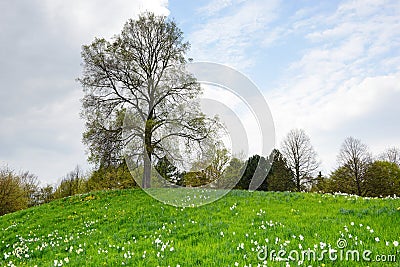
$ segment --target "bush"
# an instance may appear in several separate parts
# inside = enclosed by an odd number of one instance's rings
[[[0,168],[0,216],[5,214],[24,209],[31,206],[36,205],[35,197],[38,189],[38,184],[36,176],[27,172],[17,174],[13,171],[8,168]]]

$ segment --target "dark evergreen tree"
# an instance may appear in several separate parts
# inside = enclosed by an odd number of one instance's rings
[[[235,187],[237,189],[245,189],[245,190],[249,189],[250,184],[253,178],[254,179],[260,179],[264,180],[263,185],[265,182],[266,184],[265,179],[267,176],[268,164],[267,160],[263,157],[259,155],[254,155],[248,159],[245,165],[245,169],[242,176],[239,181]]]
[[[283,155],[282,155],[278,149],[274,149],[269,157],[267,161],[272,163],[271,168],[265,181],[260,187],[261,190],[270,191],[296,191],[296,185],[293,174],[292,170],[288,167],[287,162]]]
[[[162,176],[167,182],[178,185],[182,185],[182,174],[177,167],[172,164],[166,157],[162,157],[157,163],[155,167],[156,170],[158,174]]]

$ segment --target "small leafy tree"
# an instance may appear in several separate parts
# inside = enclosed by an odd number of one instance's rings
[[[2,169],[0,172],[0,216],[8,213],[27,208],[29,200],[23,188],[21,181],[18,176],[17,176],[11,171],[7,169]]]
[[[395,195],[400,195],[400,167],[396,164],[392,162],[382,161],[375,161],[369,165],[366,171],[364,185],[365,183],[365,195],[373,197],[387,196],[397,194]]]
[[[84,176],[84,174],[82,170],[79,166],[76,166],[74,170],[71,171],[64,177],[54,193],[54,198],[61,198],[75,195],[76,194],[82,193],[86,192],[85,187],[86,180]]]
[[[238,188],[236,185],[239,180],[243,175],[244,171],[244,167],[246,163],[242,160],[236,157],[233,157],[229,162],[229,163],[226,168],[222,177],[225,188],[232,188],[236,186],[236,188]]]
[[[12,170],[7,167],[2,167],[4,168],[0,168],[0,216],[5,214],[30,207],[38,204],[36,200],[36,197],[38,189],[38,181],[36,176],[28,172],[21,172],[19,175]]]
[[[41,187],[39,188],[37,196],[37,200],[38,204],[41,204],[48,203],[55,199],[54,192],[55,191],[52,185],[47,185],[43,187]]]
[[[92,172],[87,181],[86,184],[87,191],[99,190],[110,189],[120,189],[133,188],[137,186],[137,185],[131,174],[129,169],[124,160],[121,163],[117,165],[113,165],[106,167],[102,167]]]
[[[331,173],[329,181],[327,181],[326,190],[330,192],[339,192],[351,194],[360,194],[359,188],[364,188],[364,181],[362,181],[359,185],[353,177],[353,174],[351,170],[348,166],[343,166],[336,169],[336,170]],[[362,195],[364,191],[365,190],[362,191]]]

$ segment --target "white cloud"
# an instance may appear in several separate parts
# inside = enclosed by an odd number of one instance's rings
[[[140,12],[151,11],[158,15],[169,15],[168,4],[168,0],[118,0],[112,1],[84,0],[86,1],[76,0],[65,1],[59,0],[41,0],[36,3],[42,7],[44,12],[53,31],[63,35],[66,34],[73,38],[77,38],[86,42],[90,41],[95,37],[102,37],[109,38],[120,32],[124,24],[128,19],[136,17]]]
[[[249,157],[255,154],[263,155],[263,153],[261,145],[263,141],[262,134],[258,120],[255,116],[251,107],[235,94],[224,88],[202,84],[204,91],[202,98],[206,105],[202,105],[203,112],[209,116],[213,116],[218,115],[221,122],[225,125],[227,134],[231,139],[231,143],[234,153],[238,154],[242,152],[246,155],[243,156]]]
[[[313,98],[303,95],[299,92],[295,95],[289,93],[279,96],[270,94],[267,98],[270,104],[276,126],[277,136],[279,137],[278,146],[287,132],[293,128],[304,128],[311,137],[312,142],[322,159],[324,171],[329,171],[336,166],[336,158],[341,142],[348,136],[354,136],[369,144],[374,154],[380,153],[385,147],[394,146],[400,146],[400,127],[396,114],[400,114],[400,107],[396,104],[400,99],[400,72],[386,76],[369,77],[359,82],[351,80],[343,84],[339,89],[328,94]]]
[[[271,40],[264,41],[268,26],[273,20],[277,18],[277,9],[280,1],[276,0],[272,1],[254,0],[256,1],[228,1],[219,3],[212,1],[210,5],[200,10],[207,10],[208,15],[216,13],[219,16],[210,16],[206,23],[198,25],[196,30],[188,35],[192,45],[193,56],[195,60],[199,61],[212,59],[216,62],[229,65],[241,70],[253,65],[255,58],[253,54],[252,47],[263,43],[268,44]]]
[[[389,127],[393,122],[391,114],[400,112],[400,108],[393,104],[394,99],[400,102],[400,80],[398,47],[400,46],[400,6],[398,1],[368,1],[344,1],[332,14],[318,15],[293,22],[292,28],[304,34],[305,38],[311,42],[311,46],[303,51],[302,57],[297,61],[293,62],[284,77],[279,88],[273,92],[266,92],[276,122],[277,135],[281,140],[286,132],[295,127],[305,128],[310,135],[316,149],[320,150],[325,170],[330,170],[335,164],[335,158],[340,144],[346,136],[352,135],[370,144],[375,153],[382,148],[382,138],[389,145],[400,145],[400,126]],[[390,128],[392,131],[376,133],[381,128]]]
[[[199,11],[201,13],[208,15],[208,16],[213,15],[218,12],[234,4],[234,1],[230,0],[212,0],[214,1],[210,1],[210,3],[205,6],[200,8]],[[235,4],[237,4],[243,1],[239,1],[235,0]]]
[[[0,7],[4,13],[0,18],[0,31],[2,38],[0,45],[0,55],[2,62],[0,66],[0,78],[2,85],[0,97],[4,102],[0,106],[0,123],[2,127],[0,134],[0,164],[9,164],[11,168],[30,171],[36,174],[43,183],[54,183],[77,164],[87,167],[85,149],[81,142],[83,127],[83,123],[79,118],[82,94],[81,86],[74,80],[81,74],[80,46],[92,41],[95,36],[108,38],[120,32],[124,23],[143,11],[152,11],[157,14],[168,15],[167,0],[119,0],[115,1],[73,0],[69,1],[55,0],[13,1],[9,0],[0,2]]]

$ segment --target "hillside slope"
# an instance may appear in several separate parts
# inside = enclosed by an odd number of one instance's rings
[[[357,266],[400,266],[400,226],[400,199],[365,199],[352,196],[339,196],[299,193],[286,193],[233,191],[223,198],[209,205],[196,208],[179,208],[163,204],[153,199],[141,190],[125,190],[121,191],[104,191],[62,199],[48,204],[0,217],[0,266],[203,266],[287,266],[282,262],[272,262],[262,250],[265,245],[269,255],[272,250],[298,251],[300,255],[297,259],[292,252],[292,260],[287,263],[291,266],[354,266],[354,262],[340,258],[333,261],[325,254],[323,259],[313,262],[301,260],[301,251],[309,248],[318,254],[330,247],[338,250],[337,240],[347,242],[342,250],[372,250],[371,260],[375,260],[376,255],[395,255],[397,263],[377,263],[360,260]],[[189,195],[199,194],[198,190],[188,189],[182,192]]]

